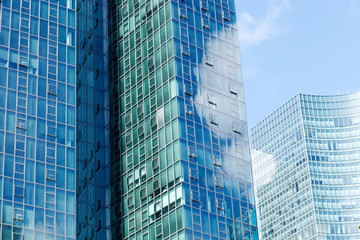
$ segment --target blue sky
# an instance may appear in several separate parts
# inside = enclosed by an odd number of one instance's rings
[[[360,91],[360,0],[235,0],[238,8],[238,23],[247,110],[248,123],[251,128],[279,107],[298,93],[315,94],[333,94],[350,93]]]

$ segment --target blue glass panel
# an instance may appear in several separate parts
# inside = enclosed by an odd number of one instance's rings
[[[57,145],[57,156],[56,158],[57,162],[56,162],[58,165],[65,166],[65,147],[60,145]]]
[[[40,161],[45,161],[45,141],[37,140],[36,145],[36,159]]]
[[[46,38],[48,37],[48,22],[44,20],[40,20],[40,36]]]
[[[65,212],[65,208],[66,204],[65,199],[65,191],[63,190],[57,189],[56,194],[56,201],[58,204],[56,206],[56,210],[57,210]]]
[[[44,186],[36,184],[35,187],[35,206],[42,207],[44,207],[44,202],[45,198],[44,191]]]
[[[14,165],[14,160],[13,156],[9,155],[5,155],[5,159],[4,164],[5,162],[4,169],[4,175],[9,177],[13,177]]]
[[[14,153],[15,138],[14,134],[8,133],[6,133],[5,138],[5,153],[11,154],[15,154]]]
[[[5,120],[5,111],[1,109],[0,110],[0,130],[4,130]]]
[[[65,168],[59,167],[57,167],[56,172],[56,185],[58,188],[62,188],[65,189],[65,182],[66,184],[65,177]]]
[[[0,38],[0,45],[8,46],[9,44],[9,29],[5,28],[2,28]],[[3,78],[6,79],[6,78],[7,77]],[[1,75],[4,76],[6,75]]]
[[[9,178],[6,178],[5,176],[4,180],[3,195],[3,199],[8,200],[13,200],[13,179]],[[10,216],[11,217],[12,213]]]
[[[9,70],[8,79],[8,88],[15,90],[17,89],[17,84],[18,80],[17,76],[17,72],[13,70]]]
[[[35,229],[38,230],[43,231],[44,229],[44,209],[40,208],[35,208]]]
[[[38,100],[37,109],[37,116],[40,117],[45,118],[46,116],[46,99],[42,98],[41,98],[36,99]]]
[[[3,26],[9,27],[10,25],[10,11],[6,9],[2,9],[2,17],[1,15],[2,19],[1,24]],[[9,1],[4,1],[3,6],[5,6],[11,2]],[[10,7],[8,6],[7,6],[8,8]]]
[[[56,221],[55,219],[56,225],[55,224],[56,228],[56,233],[59,234],[64,234],[65,225],[66,221],[65,219],[65,215],[64,213],[56,212]]]
[[[12,207],[12,203],[7,201],[3,201],[3,208],[2,212],[3,214],[2,219],[2,223],[11,224],[13,219],[12,218],[12,213],[13,209]],[[7,239],[11,239],[11,235],[10,238]],[[5,195],[4,198],[5,200]],[[2,238],[5,239],[7,238]],[[4,187],[5,189],[5,186]]]
[[[39,55],[43,57],[47,57],[48,53],[48,41],[46,39],[40,38],[39,41],[39,47],[40,45],[39,51]],[[39,68],[41,67],[39,64]],[[42,70],[43,72],[46,70]],[[44,60],[41,61],[44,62]],[[43,76],[45,76],[44,74]]]
[[[7,108],[10,110],[15,110],[16,108],[16,92],[11,90],[8,90],[7,101]]]
[[[10,39],[10,47],[16,49],[18,48],[19,42],[19,32],[14,30],[11,30]],[[15,64],[17,63],[15,61],[14,63],[14,68],[16,68]]]
[[[39,19],[34,17],[32,17],[30,21],[30,33],[34,35],[38,35],[39,23]]]
[[[75,232],[76,227],[75,220],[75,215],[66,214],[66,235],[71,237],[75,237],[75,234],[76,230]]]
[[[45,165],[44,163],[36,162],[36,183],[39,183],[44,184],[45,180]]]
[[[43,1],[41,1],[40,12],[40,17],[46,19],[48,18],[48,3]]]
[[[75,171],[70,169],[67,169],[66,174],[67,172],[66,177],[66,189],[70,190],[75,191]]]
[[[34,189],[34,184],[32,183],[26,182],[25,185],[25,189],[24,200],[25,204],[32,205],[34,205],[34,195],[35,197],[34,192],[35,192]]]
[[[66,194],[66,212],[71,213],[73,213],[74,214],[76,209],[75,198],[75,193],[71,192],[68,191]]]
[[[14,30],[15,29],[19,30],[20,22],[20,16],[19,12],[13,11],[12,10],[11,18],[12,16],[11,22],[11,26]]]

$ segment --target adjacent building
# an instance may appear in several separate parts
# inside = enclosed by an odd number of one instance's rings
[[[251,131],[251,149],[260,238],[267,239],[360,239],[360,232],[358,228],[360,224],[360,93],[330,96],[321,96],[300,94],[296,96],[254,127]]]
[[[257,239],[257,231],[243,88],[239,51],[234,0],[213,1],[209,0],[194,1],[190,0],[109,1],[109,61],[110,91],[111,177],[112,239]]]
[[[0,152],[0,209],[1,228],[0,239],[14,240],[21,239],[75,239],[76,235],[76,132],[76,17],[75,0],[44,1],[34,0],[8,0],[0,2]]]

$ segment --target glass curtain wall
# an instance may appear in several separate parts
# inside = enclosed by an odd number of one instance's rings
[[[359,239],[360,235],[359,227],[360,223],[359,207],[360,191],[359,185],[360,159],[359,127],[360,121],[360,93],[353,94],[330,96],[320,96],[299,94],[257,125],[251,131],[251,138],[254,174],[259,222],[259,228],[262,239]]]
[[[257,239],[257,231],[244,98],[236,23],[235,4],[233,0],[211,1],[173,0],[143,0],[121,1],[109,1],[110,83],[111,180],[112,218],[112,239]]]
[[[14,240],[21,239],[27,240],[34,239],[75,239],[76,235],[75,226],[76,221],[75,170],[76,164],[75,159],[76,89],[75,74],[76,54],[75,43],[76,5],[74,0],[45,1],[33,0],[8,0],[0,2],[0,140],[0,216],[1,222],[0,239]]]
[[[109,122],[109,107],[108,78],[108,52],[107,1],[99,0],[91,1],[78,1],[77,6],[78,17],[77,20],[77,60],[78,64],[77,73],[77,177],[78,181],[77,190],[77,239],[110,239],[110,192],[109,181],[110,177]]]

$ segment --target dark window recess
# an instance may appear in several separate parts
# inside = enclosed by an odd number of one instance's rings
[[[229,91],[231,94],[238,95],[238,94],[235,88],[230,84],[229,85]]]
[[[216,203],[217,209],[222,210],[224,211],[225,209],[225,202],[224,201],[220,199],[216,199]]]
[[[192,201],[199,203],[200,203],[200,197],[199,192],[193,191],[191,191],[191,197]]]
[[[188,155],[191,157],[196,158],[197,156],[196,148],[192,147],[188,147]]]
[[[159,160],[160,159],[156,158],[152,160],[152,167],[154,172],[158,171],[160,166],[159,164]]]
[[[190,169],[190,178],[195,179],[193,180],[198,180],[199,179],[199,175],[197,170],[195,169]]]
[[[193,91],[191,86],[186,84],[184,84],[184,90],[185,94],[187,94],[191,96],[193,95]]]
[[[213,163],[215,166],[222,167],[222,162],[220,157],[215,155],[213,155]]]
[[[200,2],[201,8],[201,9],[205,11],[209,11],[209,7],[207,1],[208,0],[203,0]]]
[[[29,61],[27,57],[19,56],[19,65],[24,67],[28,67],[29,65]]]
[[[26,119],[24,119],[18,118],[17,121],[17,126],[16,124],[17,128],[21,129],[26,130]]]
[[[186,114],[192,116],[194,116],[194,110],[193,106],[187,105],[186,106]]]
[[[218,125],[216,116],[213,114],[209,114],[209,119],[210,123],[214,125]]]
[[[187,11],[184,9],[180,9],[179,7],[179,14],[180,18],[187,19]]]
[[[56,181],[56,174],[54,170],[47,169],[46,172],[46,179],[52,181]]]
[[[49,84],[48,87],[48,94],[56,96],[57,94],[57,90],[56,85],[53,85]]]
[[[186,56],[190,57],[190,51],[189,47],[183,45],[181,46],[182,48],[182,53],[185,57]]]
[[[239,124],[233,123],[233,130],[235,133],[242,134],[241,128]]]
[[[202,27],[205,29],[210,30],[210,24],[208,20],[204,19],[202,19]]]
[[[232,21],[231,20],[231,17],[229,12],[225,11],[223,11],[223,20],[224,20],[228,22]]]

